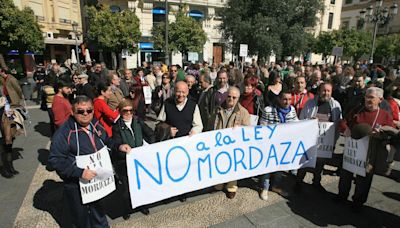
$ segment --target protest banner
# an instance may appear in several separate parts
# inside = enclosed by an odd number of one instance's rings
[[[135,208],[142,205],[148,204],[185,193],[215,185],[271,172],[297,169],[301,167],[315,167],[318,131],[318,120],[306,120],[292,123],[275,125],[247,127],[238,127],[212,131],[174,139],[133,149],[126,157],[132,207]],[[299,129],[307,129],[307,134],[299,133]]]
[[[366,175],[366,171],[365,173],[367,155],[369,142],[369,136],[366,136],[358,140],[348,137],[345,138],[345,144],[343,156],[343,167],[344,169],[356,174],[365,177]]]
[[[90,181],[87,181],[81,178],[80,179],[79,183],[82,201],[83,204],[89,203],[100,199],[106,196],[115,190],[116,188],[113,170],[111,161],[107,147],[103,147],[102,149],[92,154],[76,156],[76,163],[78,167],[83,169],[87,168],[91,170],[96,170],[97,176]]]
[[[322,158],[332,158],[332,154],[334,149],[335,143],[335,126],[333,122],[320,122],[318,123],[319,127],[319,133],[318,142],[317,157]]]

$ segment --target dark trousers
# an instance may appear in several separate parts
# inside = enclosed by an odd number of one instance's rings
[[[373,172],[369,173],[366,173],[366,176],[364,177],[357,175],[356,174],[355,183],[355,190],[354,194],[352,198],[354,203],[363,204],[367,201],[368,196],[372,181],[373,177]],[[345,199],[347,199],[348,196],[351,188],[351,183],[353,179],[354,174],[344,169],[341,170],[341,171],[339,183],[339,197]]]
[[[316,164],[315,168],[307,168],[299,169],[297,172],[297,181],[299,182],[303,181],[307,171],[313,173],[313,184],[320,184],[321,181],[323,168],[326,161],[326,159],[324,158],[317,158]]]
[[[98,201],[94,202],[95,203],[90,203],[83,205],[81,199],[80,194],[79,185],[75,184],[64,184],[64,195],[65,199],[68,204],[69,211],[72,225],[72,227],[77,228],[100,228],[109,227],[106,216],[103,210]]]

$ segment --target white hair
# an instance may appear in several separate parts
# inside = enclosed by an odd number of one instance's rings
[[[369,94],[374,94],[379,98],[383,98],[384,91],[383,90],[383,89],[376,87],[371,87],[366,90],[366,95]]]

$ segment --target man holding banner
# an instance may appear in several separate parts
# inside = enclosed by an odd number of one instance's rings
[[[350,136],[356,140],[369,135],[369,143],[367,145],[367,151],[363,151],[365,154],[362,162],[359,166],[364,172],[364,176],[357,174],[355,180],[356,187],[353,197],[353,209],[357,212],[361,210],[363,205],[367,200],[372,181],[373,175],[376,170],[378,164],[377,159],[378,155],[387,154],[386,147],[386,142],[380,138],[382,126],[393,126],[393,120],[391,115],[386,111],[378,107],[383,98],[383,89],[375,87],[371,87],[366,90],[364,106],[354,108],[340,125],[340,130],[348,137]],[[349,159],[346,159],[346,154],[344,154],[343,164],[343,168],[341,172],[339,183],[339,192],[336,199],[338,202],[347,200],[351,188],[351,184],[354,174],[353,172],[346,170],[345,164]],[[352,155],[361,152],[356,149],[361,146],[355,142],[353,146],[354,150],[350,151]],[[351,159],[352,163],[359,164],[357,160]]]
[[[332,135],[333,139],[332,143],[325,148],[323,147],[319,147],[317,153],[317,161],[316,166],[313,170],[313,186],[324,193],[325,190],[321,184],[321,178],[324,165],[327,159],[332,157],[333,150],[339,135],[337,129],[336,131],[336,126],[342,118],[342,113],[340,104],[332,96],[332,91],[333,87],[331,83],[324,83],[319,86],[318,91],[318,95],[313,99],[307,101],[305,105],[300,114],[299,119],[318,119],[320,129],[322,125],[321,123],[334,123],[328,126],[333,128],[334,134]],[[296,190],[301,190],[301,184],[307,172],[303,169],[300,169],[297,174]],[[323,141],[321,139],[326,131],[321,132],[321,128],[320,130],[319,143],[323,145]],[[328,157],[322,153],[327,150],[328,147],[329,153]]]
[[[112,146],[111,140],[107,136],[105,129],[101,126],[97,120],[93,119],[93,104],[91,99],[85,96],[78,96],[73,103],[73,115],[57,131],[53,137],[50,149],[49,164],[53,167],[64,182],[64,196],[68,205],[73,227],[109,227],[106,216],[99,204],[98,200],[115,190],[115,182],[110,158],[106,145]],[[129,147],[124,144],[117,148],[123,152],[128,152]]]
[[[220,129],[236,127],[241,126],[250,126],[250,116],[248,112],[244,107],[239,104],[240,90],[236,87],[233,86],[228,88],[228,94],[226,100],[221,107],[217,108],[217,113],[215,117],[214,128],[215,130]],[[235,197],[238,188],[236,180],[226,183],[226,188],[227,192],[226,194],[227,198],[232,199]],[[217,190],[222,190],[225,184],[220,184],[214,187]]]

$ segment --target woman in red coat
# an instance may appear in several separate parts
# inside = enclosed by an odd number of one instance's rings
[[[111,88],[109,83],[105,83],[101,82],[97,85],[97,92],[96,90],[97,96],[93,101],[94,105],[94,117],[99,120],[100,123],[102,124],[106,131],[109,137],[113,136],[112,135],[112,124],[119,116],[118,110],[112,110],[107,104],[107,100],[111,95],[112,93]]]

